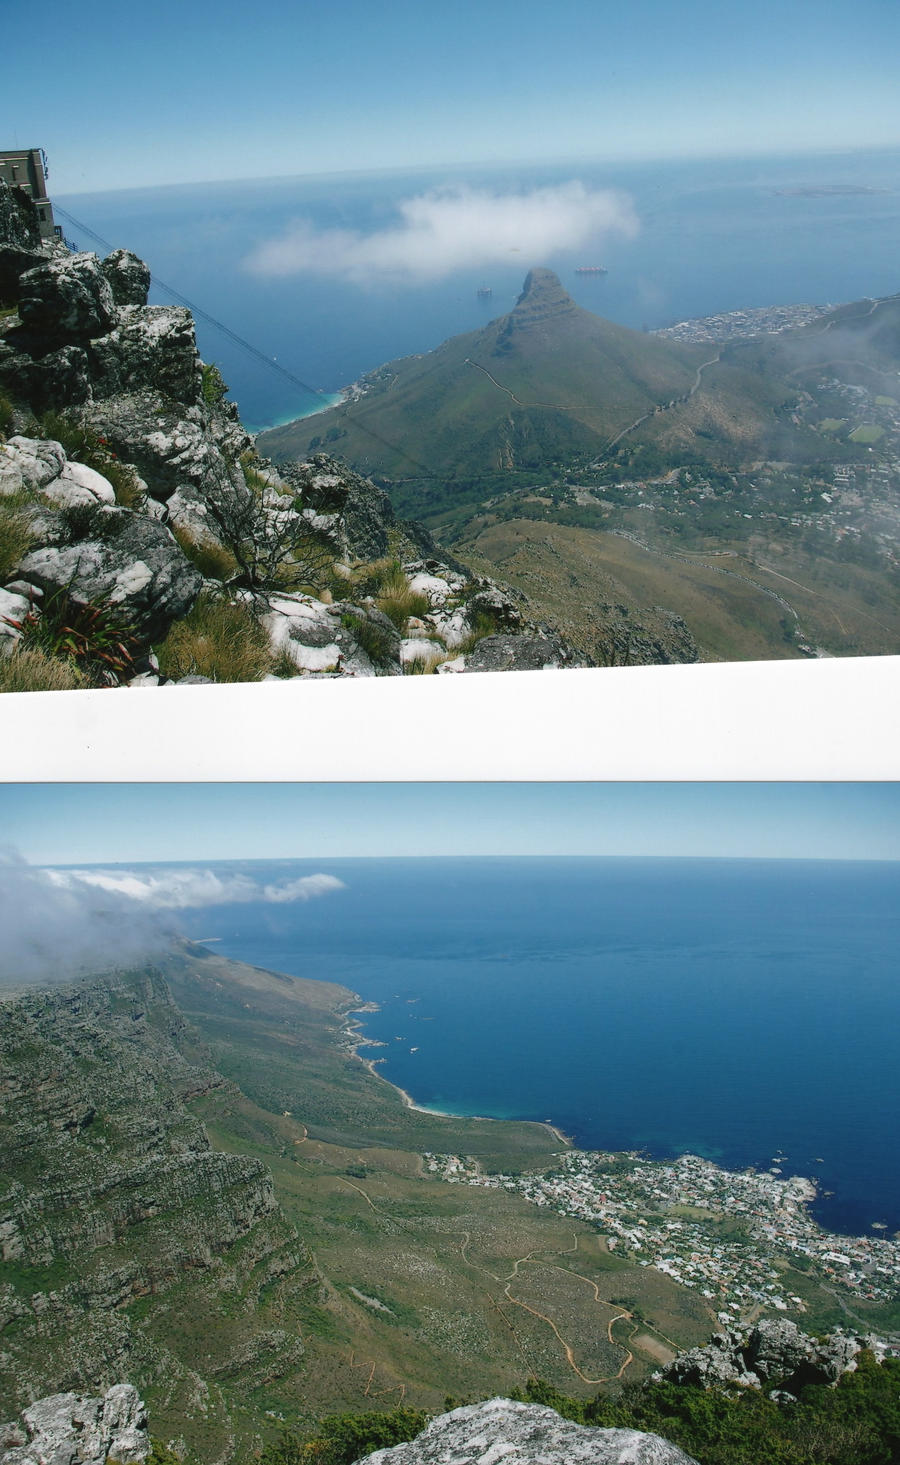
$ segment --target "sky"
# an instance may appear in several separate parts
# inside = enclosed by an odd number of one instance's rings
[[[900,783],[393,783],[192,784],[0,784],[0,827],[4,844],[31,865],[378,856],[492,854],[725,856],[775,858],[900,859]]]
[[[484,0],[477,6],[423,5],[420,0],[346,0],[316,7],[286,1],[158,0],[152,7],[130,7],[108,0],[42,0],[39,24],[4,71],[3,147],[44,146],[50,159],[50,195],[161,184],[483,162],[729,155],[844,149],[900,144],[900,90],[896,85],[896,58],[900,51],[900,7],[895,0],[681,0],[559,0],[551,8],[531,0]]]

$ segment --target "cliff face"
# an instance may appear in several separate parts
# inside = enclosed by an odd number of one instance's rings
[[[163,1384],[163,1413],[189,1431],[200,1415],[208,1427],[228,1433],[226,1405],[212,1381],[240,1375],[246,1385],[260,1375],[295,1369],[304,1349],[296,1332],[273,1327],[259,1300],[288,1279],[294,1288],[317,1284],[306,1249],[277,1206],[269,1171],[255,1158],[213,1152],[202,1125],[185,1108],[185,1100],[228,1085],[209,1065],[158,974],[145,971],[25,995],[0,1006],[0,1249],[4,1278],[0,1292],[0,1396],[18,1408],[58,1388],[82,1390],[133,1376],[158,1403]]]
[[[0,186],[0,320],[0,653],[54,645],[47,628],[74,605],[87,634],[75,667],[94,684],[191,680],[256,680],[264,676],[395,675],[452,662],[452,671],[481,670],[465,662],[472,643],[500,631],[538,642],[538,665],[566,665],[576,660],[572,649],[529,623],[517,599],[448,558],[421,527],[396,522],[386,494],[324,454],[277,469],[258,454],[216,369],[200,362],[189,310],[146,304],[151,272],[134,254],[119,249],[104,259],[39,242],[11,189]],[[251,660],[209,655],[209,624],[217,615],[254,654]],[[118,644],[121,654],[90,657],[91,641]],[[530,644],[505,662],[534,665],[536,648]],[[486,589],[501,606],[497,617],[475,602]]]

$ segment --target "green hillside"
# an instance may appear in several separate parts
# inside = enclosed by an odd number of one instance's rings
[[[324,443],[364,473],[402,481],[543,469],[577,452],[596,453],[637,418],[691,391],[699,364],[711,353],[699,346],[665,343],[602,319],[575,305],[551,270],[532,269],[515,309],[478,331],[452,338],[430,353],[393,362],[366,379],[366,394],[319,415],[261,434],[260,449],[281,461]]]

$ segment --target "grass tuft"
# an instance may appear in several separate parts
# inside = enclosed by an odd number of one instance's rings
[[[7,578],[18,562],[28,551],[31,546],[33,537],[29,517],[25,508],[33,500],[25,493],[0,496],[0,577]]]
[[[461,642],[455,647],[455,654],[466,654],[471,652],[481,639],[487,636],[496,634],[497,628],[494,618],[486,612],[477,612],[470,624],[470,630]]]
[[[393,640],[390,634],[385,627],[367,619],[362,615],[346,611],[341,617],[341,624],[351,632],[358,645],[375,665],[383,667],[392,661]]]
[[[72,690],[87,687],[89,683],[74,661],[49,655],[38,647],[23,646],[19,644],[10,654],[0,657],[0,693],[13,692],[56,691]]]
[[[248,607],[207,593],[200,596],[189,614],[171,629],[166,639],[157,649],[161,674],[176,679],[189,675],[201,675],[218,683],[259,681],[273,669],[273,660],[267,635],[264,628]]]
[[[205,578],[224,582],[236,574],[238,567],[234,555],[225,547],[217,543],[198,539],[184,526],[170,526],[172,533],[186,557]]]

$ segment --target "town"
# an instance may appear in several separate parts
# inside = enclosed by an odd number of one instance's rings
[[[900,1242],[887,1237],[839,1236],[822,1231],[806,1209],[817,1193],[814,1182],[802,1177],[781,1178],[777,1164],[771,1172],[726,1170],[705,1159],[688,1153],[670,1162],[653,1161],[636,1152],[613,1153],[572,1150],[560,1154],[558,1167],[536,1175],[485,1175],[472,1157],[426,1155],[427,1169],[448,1181],[516,1191],[533,1203],[598,1225],[609,1249],[643,1266],[652,1266],[686,1286],[698,1289],[716,1310],[721,1323],[735,1323],[755,1311],[804,1312],[807,1306],[797,1289],[799,1273],[811,1273],[824,1285],[833,1285],[872,1303],[890,1300],[900,1286]]]

